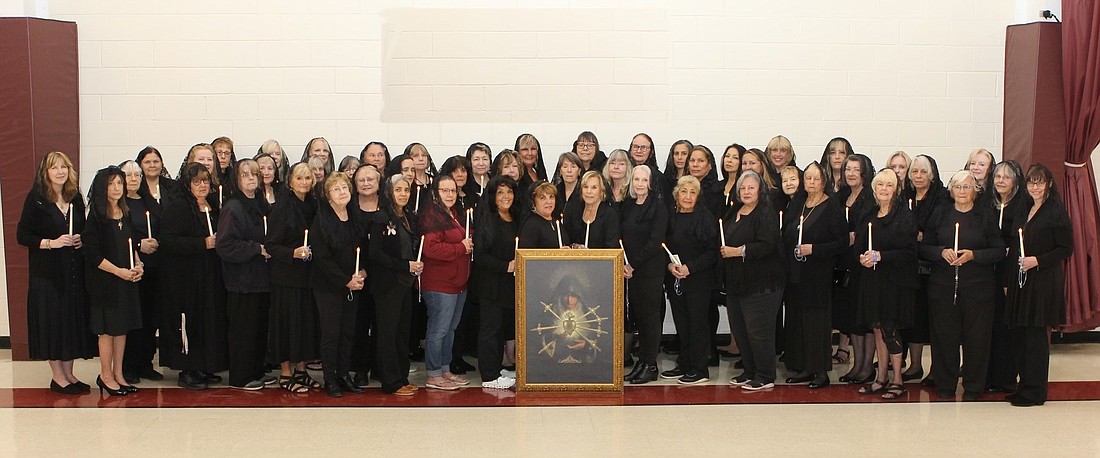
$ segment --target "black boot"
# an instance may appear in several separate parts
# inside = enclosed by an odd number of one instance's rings
[[[208,388],[208,384],[204,380],[202,374],[197,371],[189,371],[185,370],[180,372],[179,375],[177,385],[183,388],[194,390],[203,390]]]
[[[638,373],[644,370],[646,364],[642,363],[640,361],[634,365],[632,370],[628,374],[624,375],[624,381],[629,381],[636,377]]]
[[[339,379],[334,372],[326,372],[324,375],[324,389],[329,396],[338,398],[343,396],[343,391],[341,388]]]
[[[643,384],[657,380],[658,376],[658,366],[654,364],[644,363],[639,362],[638,366],[642,367],[633,378],[629,380],[629,384]]]
[[[362,393],[364,390],[358,386],[358,384],[354,382],[350,374],[344,373],[345,374],[337,379],[341,389],[346,392],[357,394]]]

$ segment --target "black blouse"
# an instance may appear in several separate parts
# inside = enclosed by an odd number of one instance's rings
[[[130,254],[138,242],[133,237],[132,228],[129,218],[125,216],[118,220],[110,219],[101,221],[99,216],[93,211],[88,217],[87,226],[81,235],[85,257],[85,277],[93,304],[109,308],[120,305],[120,299],[123,295],[123,289],[136,288],[136,284],[124,280],[109,272],[99,269],[101,262],[105,260],[119,268],[130,269]],[[134,264],[141,262],[141,258],[134,257]]]
[[[519,248],[558,248],[562,246],[569,246],[572,242],[564,226],[559,234],[557,221],[548,221],[542,217],[536,214],[530,214],[523,224],[519,236]]]
[[[304,200],[300,200],[293,192],[286,188],[281,189],[267,221],[267,233],[265,239],[265,249],[271,255],[270,264],[271,283],[282,286],[300,288],[308,288],[310,284],[310,275],[311,261],[293,257],[294,251],[304,243],[304,231],[309,228],[316,214],[317,205],[311,193],[307,193]]]
[[[416,260],[420,237],[416,231],[415,220],[398,217],[391,217],[381,211],[375,214],[375,222],[372,226],[369,236],[369,245],[366,255],[371,267],[368,271],[371,292],[381,292],[393,287],[411,287],[416,279],[409,270],[409,262]],[[340,265],[348,274],[341,284],[341,288],[350,280],[354,259],[354,249],[349,253],[345,253],[347,265]]]
[[[717,220],[704,208],[698,205],[692,213],[675,213],[670,215],[666,239],[666,245],[673,254],[677,255],[690,272],[689,276],[681,281],[681,288],[690,288],[700,291],[714,289],[716,277],[714,270],[717,266],[718,258],[719,238]],[[661,266],[666,266],[671,262],[667,257],[661,261]],[[669,273],[665,280],[670,282],[673,277]]]
[[[263,224],[263,207],[259,205],[259,201],[265,198],[258,192],[255,198],[235,197],[225,202],[221,212],[221,217],[217,227],[216,250],[222,261],[224,281],[227,291],[239,293],[264,293],[270,291],[269,264],[261,254],[261,245],[265,238]]]
[[[789,271],[789,282],[798,283],[804,280],[812,283],[815,276],[832,279],[832,271],[838,257],[848,252],[848,233],[843,214],[843,203],[833,196],[812,207],[805,207],[805,195],[792,202],[784,217],[782,258],[787,260]],[[812,245],[812,254],[804,256],[804,261],[796,260],[794,253],[798,241],[800,217],[804,219],[802,223],[802,244]]]
[[[998,215],[993,212],[992,208],[975,204],[972,209],[964,213],[957,210],[953,203],[945,202],[933,220],[938,222],[926,230],[920,248],[921,259],[932,262],[931,284],[943,286],[951,285],[953,292],[955,281],[955,267],[949,265],[942,255],[943,249],[954,249],[955,223],[959,225],[958,232],[959,236],[958,245],[960,250],[973,250],[975,259],[958,267],[958,285],[966,285],[966,295],[975,300],[992,300],[993,289],[1000,283],[995,280],[994,265],[1005,256],[1005,245],[997,226]],[[964,288],[959,287],[960,295],[964,292]]]
[[[870,204],[863,219],[857,223],[855,240],[850,253],[852,265],[865,272],[869,270],[858,263],[858,256],[868,251],[868,238],[869,232],[872,239],[871,248],[880,254],[879,262],[874,268],[873,276],[875,288],[892,288],[903,287],[916,290],[919,286],[917,259],[916,225],[912,214],[907,207],[895,202],[894,208],[886,216],[878,217],[878,205]]]
[[[68,216],[52,202],[48,201],[44,195],[33,188],[26,196],[16,234],[18,243],[29,248],[29,275],[32,280],[40,280],[45,282],[42,286],[60,288],[73,279],[68,277],[70,271],[63,266],[82,269],[83,251],[70,247],[51,249],[40,249],[41,240],[51,240],[68,233],[69,223]],[[73,234],[81,234],[86,226],[85,205],[82,197],[78,193],[72,201]]]
[[[476,267],[474,271],[474,278],[477,283],[477,290],[483,297],[507,302],[511,308],[510,298],[514,298],[514,283],[515,277],[512,273],[507,271],[508,264],[515,259],[515,240],[517,236],[516,222],[507,222],[500,218],[499,214],[491,214],[483,213],[485,220],[475,223],[477,230],[473,232],[474,240],[473,262]],[[491,223],[487,218],[492,218]]]
[[[1028,222],[1027,217],[1031,209],[1029,197],[1020,207],[1014,218],[1015,236],[1010,244],[1008,257],[1015,260],[1019,258],[1019,230],[1023,229],[1024,255],[1036,257],[1038,265],[1027,271],[1025,284],[1021,288],[1016,279],[1016,272],[1006,273],[1011,277],[1005,311],[1005,323],[1011,326],[1051,326],[1067,322],[1065,302],[1065,285],[1063,262],[1072,255],[1074,246],[1072,224],[1062,203],[1047,199]]]

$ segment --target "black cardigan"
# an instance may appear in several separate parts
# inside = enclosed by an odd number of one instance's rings
[[[788,212],[784,214],[783,242],[782,257],[787,261],[790,283],[795,284],[805,283],[821,288],[812,294],[799,298],[800,304],[808,306],[830,296],[828,288],[832,281],[836,258],[848,252],[848,232],[843,213],[843,203],[835,197],[830,197],[814,207],[804,208],[805,196],[801,196],[792,202]],[[802,243],[812,245],[812,254],[805,256],[805,261],[797,261],[793,253],[798,242],[799,216],[805,217],[803,224]]]
[[[1019,259],[1019,228],[1024,230],[1024,255],[1037,257],[1038,266],[1028,270],[1025,285],[1020,289],[1016,280],[1016,272],[1005,273],[1011,277],[1005,311],[1005,323],[1011,326],[1051,326],[1067,322],[1066,312],[1063,262],[1072,255],[1074,246],[1072,224],[1065,209],[1059,201],[1046,200],[1031,219],[1027,221],[1032,199],[1026,198],[1013,219],[1015,236],[1009,247],[1008,257],[1015,260]]]
[[[855,241],[850,251],[852,265],[866,273],[870,268],[863,267],[858,261],[859,256],[867,251],[868,243],[868,223],[872,223],[873,249],[881,255],[872,275],[877,280],[873,282],[875,288],[895,288],[902,287],[915,290],[919,287],[916,238],[917,230],[913,215],[907,208],[896,201],[893,209],[885,217],[877,217],[878,206],[873,204],[868,206],[869,210],[858,224]]]
[[[265,198],[258,192],[256,198],[234,197],[224,202],[217,228],[216,250],[222,261],[224,280],[227,291],[237,293],[265,293],[270,291],[269,264],[261,254],[261,245],[264,239],[263,218],[264,214],[258,200]]]
[[[379,211],[376,215],[369,234],[369,247],[367,251],[369,265],[368,276],[371,290],[375,295],[394,287],[411,287],[414,283],[415,278],[409,271],[409,261],[415,261],[421,237],[416,232],[415,221],[409,220],[409,228],[398,218],[390,217],[383,211]],[[353,256],[348,256],[349,261],[345,270],[349,273],[341,287],[350,279],[350,273],[352,269]]]
[[[496,301],[511,308],[513,304],[515,275],[507,270],[508,263],[515,259],[515,239],[517,235],[516,223],[503,221],[497,213],[491,214],[484,212],[483,221],[475,223],[477,230],[473,232],[474,240],[473,262],[476,267],[473,272],[479,294],[483,299],[482,304],[490,304]],[[494,218],[490,223],[489,218]]]
[[[589,238],[587,248],[618,248],[618,241],[621,236],[620,223],[620,217],[617,211],[606,201],[598,204],[597,215],[587,229]],[[568,207],[563,222],[563,228],[569,239],[576,243],[585,244],[586,225],[583,219],[583,214],[585,207],[584,201],[579,199]]]
[[[40,249],[41,240],[51,240],[68,233],[68,218],[53,202],[47,201],[45,195],[33,189],[26,195],[16,234],[18,243],[29,248],[29,276],[33,279],[43,281],[43,285],[49,285],[59,289],[69,281],[68,274],[71,268],[82,269],[84,258],[83,251],[68,247],[52,249]],[[82,233],[86,225],[85,205],[82,197],[78,193],[71,202],[73,219],[73,235]],[[78,287],[83,288],[81,283]]]
[[[699,291],[707,291],[714,289],[716,281],[715,269],[719,258],[719,238],[717,220],[703,206],[697,205],[692,213],[675,213],[670,216],[666,237],[666,245],[672,253],[679,256],[681,262],[688,267],[690,273],[688,277],[681,280],[681,288],[687,288]],[[667,265],[672,261],[666,258],[659,260],[667,273]],[[670,283],[675,279],[669,272],[665,280]]]
[[[660,245],[663,241],[668,227],[669,218],[667,206],[656,195],[649,195],[643,203],[639,204],[633,199],[626,201],[621,208],[621,233],[626,259],[634,269],[633,278],[662,278],[667,271],[667,257]]]
[[[725,239],[725,246],[738,247],[744,246],[745,251],[741,257],[722,258],[725,269],[725,282],[728,294],[744,296],[782,289],[785,283],[785,275],[783,263],[780,256],[780,236],[778,215],[768,204],[756,205],[750,213],[737,219],[737,212],[742,206],[733,207],[723,220]]]
[[[300,288],[309,288],[310,282],[311,261],[293,257],[294,250],[301,246],[304,241],[304,231],[309,228],[316,214],[317,206],[312,194],[307,192],[305,200],[301,200],[290,190],[282,187],[268,218],[268,232],[265,238],[265,249],[271,256],[269,261],[271,282],[281,286]]]

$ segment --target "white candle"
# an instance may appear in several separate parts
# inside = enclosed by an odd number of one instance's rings
[[[268,226],[267,219],[266,215],[264,216],[263,217],[263,225],[264,235],[266,236],[268,232]]]
[[[956,254],[959,252],[959,229],[960,225],[957,221],[955,224],[954,233],[954,243],[953,247]]]
[[[585,224],[586,224],[585,235],[585,242],[584,244],[586,248],[589,247],[590,222],[586,221]]]
[[[779,228],[781,232],[783,228],[783,215],[784,215],[783,211],[779,211]]]
[[[361,248],[357,246],[356,250],[355,259],[355,268],[353,272],[353,276],[358,274],[360,270],[360,258]]]
[[[212,222],[209,210],[209,207],[205,207],[204,210],[206,217],[208,228],[209,236],[214,236],[214,232],[212,228]]]
[[[562,239],[560,222],[561,220],[560,219],[555,221],[556,228],[558,241],[559,243],[559,247],[564,247],[563,239]]]
[[[309,230],[307,229],[305,229],[304,233],[304,237],[303,246],[307,247],[309,246],[308,242],[308,238]]]
[[[726,243],[724,235],[724,229],[723,220],[719,217],[718,221],[720,236],[721,247],[726,245]]]
[[[218,190],[219,196],[219,206],[220,208],[223,204],[224,198],[223,187],[222,185],[219,185],[219,192]]]
[[[627,257],[623,243],[621,238],[619,241],[620,248],[623,250],[624,264],[630,265],[628,264],[630,264],[627,258]]]
[[[466,212],[466,225],[465,238],[468,239],[470,238],[470,233],[472,213],[472,209],[467,209]]]
[[[155,193],[156,191],[155,198],[158,203],[160,203],[161,197],[159,185],[159,182],[155,187]]]
[[[803,240],[803,228],[805,216],[800,216],[800,219],[798,229],[797,246],[801,247]]]
[[[676,260],[675,256],[673,254],[669,249],[666,244],[662,242],[661,246],[662,246],[668,255],[671,261],[675,262]]]
[[[1003,202],[1000,206],[999,214],[998,227],[999,229],[1003,228],[1003,224],[1004,210],[1005,205]]]
[[[518,251],[519,239],[519,237],[515,237],[514,246],[514,250]]]
[[[129,256],[129,265],[131,270],[135,269],[134,268],[134,254],[132,238],[128,238],[128,243],[127,247]]]
[[[851,208],[847,207],[845,209],[845,215],[846,223],[850,223],[849,214],[850,209]]]
[[[416,198],[414,206],[414,212],[418,212],[419,210],[419,200],[420,188],[418,185],[416,188]]]
[[[1019,235],[1020,253],[1020,258],[1022,258],[1026,256],[1024,249],[1024,242],[1023,229],[1019,227],[1018,231]]]
[[[151,221],[150,212],[146,210],[147,226],[147,234],[148,238],[153,238],[153,236],[151,228]]]
[[[71,236],[73,235],[73,222],[74,218],[73,209],[74,209],[73,204],[69,203],[68,220],[68,235]]]
[[[873,238],[872,229],[872,223],[868,221],[868,252],[872,252],[873,250],[873,246],[872,242]]]
[[[908,199],[908,207],[911,212],[913,209],[913,199]]]
[[[416,260],[417,262],[421,262],[423,249],[424,245],[425,236],[423,235],[422,235],[420,240],[420,244],[418,250],[417,258]]]

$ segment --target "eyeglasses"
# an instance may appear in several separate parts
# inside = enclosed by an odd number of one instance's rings
[[[630,146],[631,150],[638,151],[650,151],[651,147],[647,145],[639,145],[633,144]]]
[[[1044,186],[1047,184],[1046,181],[1028,181],[1026,186]]]
[[[580,149],[584,149],[589,150],[594,148],[595,144],[591,142],[578,142],[577,144],[577,148]]]
[[[457,193],[457,189],[453,188],[439,188],[438,191],[440,194],[446,193],[448,194]]]
[[[970,185],[956,185],[952,186],[952,189],[957,190],[961,190],[968,191],[974,189],[976,189],[976,186]]]

